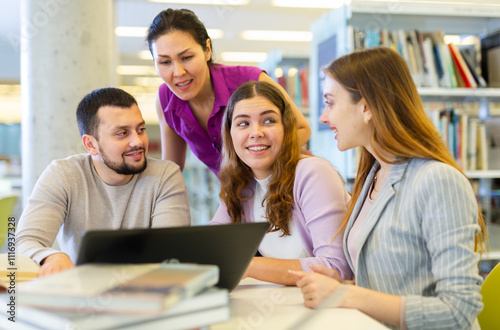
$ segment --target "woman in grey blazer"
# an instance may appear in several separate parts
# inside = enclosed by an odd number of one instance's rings
[[[348,261],[355,275],[355,284],[344,282],[333,271],[317,266],[314,273],[293,272],[303,293],[306,307],[316,307],[334,292],[345,292],[339,306],[357,309],[393,327],[413,329],[448,328],[452,329],[479,328],[476,318],[482,307],[480,292],[482,281],[478,271],[479,251],[483,250],[486,239],[486,229],[471,185],[449,152],[424,110],[407,65],[398,53],[388,48],[380,47],[347,54],[334,61],[325,69],[326,77],[324,91],[326,106],[320,120],[329,125],[334,134],[340,151],[362,146],[359,165],[350,206],[343,221],[344,249]]]

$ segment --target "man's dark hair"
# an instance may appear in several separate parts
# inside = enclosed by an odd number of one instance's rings
[[[106,106],[113,106],[123,108],[128,108],[137,103],[134,97],[121,89],[110,87],[95,90],[85,96],[78,105],[76,113],[79,130],[81,136],[87,134],[97,138],[99,120],[97,116],[97,113],[100,108]]]

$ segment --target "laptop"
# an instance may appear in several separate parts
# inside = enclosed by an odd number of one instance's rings
[[[265,221],[257,223],[243,223],[220,225],[175,227],[165,228],[107,230],[89,231],[84,234],[77,261],[77,265],[89,263],[157,263],[172,260],[177,260],[182,263],[212,264],[219,266],[219,280],[216,286],[231,291],[237,286],[250,262],[255,255],[259,245],[269,226]]]

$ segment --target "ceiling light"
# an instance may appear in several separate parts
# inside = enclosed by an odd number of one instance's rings
[[[186,4],[192,4],[213,5],[245,5],[247,4],[251,1],[249,0],[197,0],[149,0],[150,2],[165,3]]]
[[[306,8],[341,8],[344,4],[348,4],[352,1],[348,0],[310,0],[306,1],[300,0],[273,0],[272,3],[273,6],[282,7]]]
[[[117,36],[124,37],[146,37],[147,28],[143,27],[130,27],[120,26],[115,28],[115,33]]]
[[[151,52],[148,50],[143,50],[139,52],[138,55],[139,58],[145,60],[153,60],[153,58]]]
[[[263,52],[224,52],[221,54],[223,61],[230,62],[262,62],[266,60],[267,56],[267,54]]]
[[[147,34],[147,27],[128,27],[120,26],[115,28],[115,34],[120,37],[140,37],[145,38]],[[218,29],[207,29],[208,35],[209,35],[211,39],[221,39],[224,35],[222,30]]]
[[[207,29],[208,34],[211,39],[222,39],[224,35],[224,32],[222,30],[218,29]]]
[[[369,0],[375,2],[390,3],[405,4],[415,4],[420,5],[424,4],[437,5],[446,5],[469,6],[478,6],[476,5],[485,6],[500,6],[497,2],[497,0],[484,1],[480,1],[479,3],[472,2],[467,2],[463,0],[455,1],[457,0],[446,0],[442,1],[430,0],[424,1],[426,0]],[[363,1],[355,1],[358,2],[367,2],[367,0]]]
[[[122,75],[158,75],[154,66],[140,65],[119,65],[116,70],[117,74]]]
[[[142,77],[135,77],[133,80],[134,85],[137,86],[143,86],[141,87],[148,86],[156,86],[156,87],[160,85],[164,82],[161,78],[157,77],[146,77],[140,76]]]
[[[293,76],[297,75],[298,71],[298,69],[294,67],[290,67],[292,68],[289,68],[288,73],[288,77],[295,77]]]
[[[274,74],[276,78],[280,78],[284,76],[283,75],[284,73],[282,68],[281,67],[277,67],[274,71]]]
[[[241,37],[246,40],[256,40],[279,41],[289,41],[304,42],[308,42],[312,40],[313,36],[312,32],[308,31],[283,31],[261,30],[247,30],[242,32]]]

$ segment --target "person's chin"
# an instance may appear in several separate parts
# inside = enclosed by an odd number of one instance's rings
[[[145,159],[141,159],[143,160],[136,162],[132,164],[129,164],[130,167],[136,170],[138,170],[142,168],[147,166],[146,160]]]

